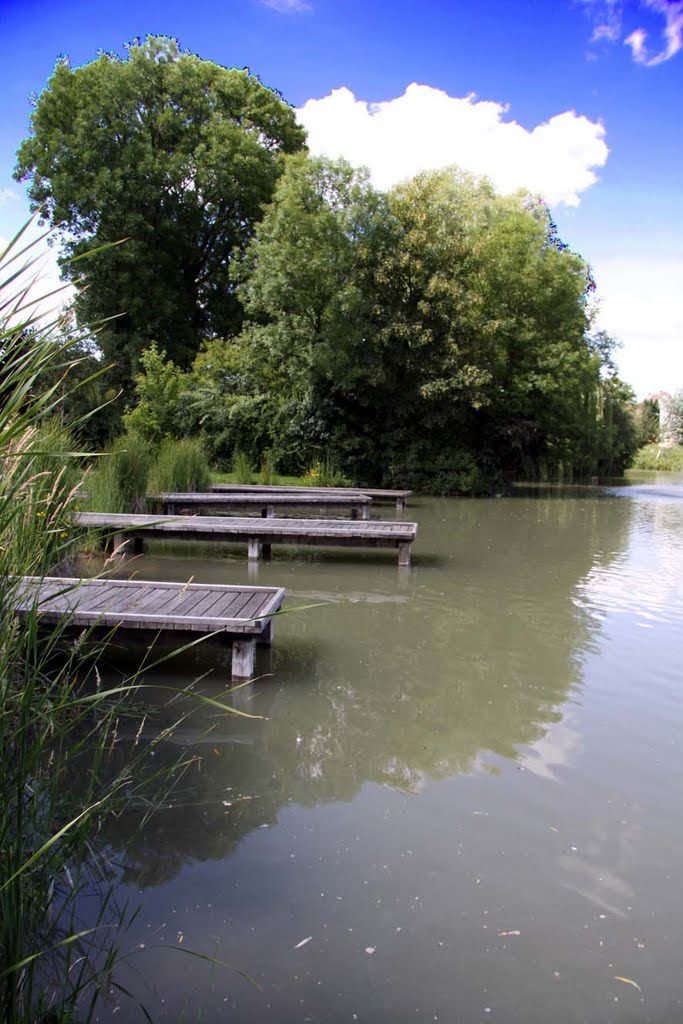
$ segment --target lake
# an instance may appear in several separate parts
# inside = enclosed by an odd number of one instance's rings
[[[235,694],[235,706],[262,718],[237,718],[200,707],[157,754],[161,764],[182,755],[190,762],[176,788],[142,830],[135,811],[110,824],[107,839],[121,876],[117,899],[143,908],[121,943],[131,954],[117,977],[159,1021],[387,1022],[676,1023],[682,1019],[683,869],[683,478],[651,475],[627,488],[518,488],[513,497],[484,500],[414,498],[405,513],[374,507],[373,517],[415,519],[419,525],[412,569],[400,569],[392,552],[276,548],[271,562],[248,569],[244,550],[179,547],[129,562],[141,578],[286,586],[286,609],[315,605],[278,618],[270,675]],[[149,681],[183,686],[201,672],[203,691],[219,696],[228,681],[228,653],[210,649],[149,675]],[[104,1022],[143,1019],[135,1006],[115,991],[97,1017]],[[147,742],[170,717],[153,694],[138,742]],[[254,984],[230,969],[184,954],[185,949],[213,957],[249,974]],[[122,728],[120,758],[135,741],[138,723]]]

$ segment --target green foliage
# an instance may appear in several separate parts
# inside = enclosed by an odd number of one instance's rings
[[[135,435],[153,444],[159,444],[164,438],[179,437],[181,410],[186,382],[184,373],[153,343],[140,357],[141,372],[135,376],[136,406],[124,415],[124,425],[128,433]]]
[[[251,464],[249,459],[244,451],[236,450],[233,461],[233,474],[236,482],[242,484],[251,484],[253,481],[253,473]]]
[[[683,472],[683,446],[664,448],[657,444],[650,444],[640,449],[636,454],[632,463],[632,468],[637,470]]]
[[[634,412],[640,447],[659,441],[660,431],[660,414],[659,401],[656,399],[646,399],[637,405]]]
[[[209,466],[204,448],[200,440],[195,438],[187,438],[180,440],[165,440],[160,446],[151,465],[147,485],[150,495],[165,492],[184,492],[207,491],[211,481]]]
[[[258,481],[262,485],[271,485],[277,483],[276,466],[272,452],[266,451],[261,464]]]
[[[106,52],[90,63],[72,68],[67,58],[60,58],[31,115],[31,135],[19,148],[15,178],[29,181],[32,206],[43,210],[51,225],[63,231],[65,257],[83,253],[105,242],[126,241],[82,264],[63,264],[65,273],[78,289],[76,308],[80,324],[105,323],[97,338],[108,362],[117,364],[111,383],[127,391],[141,353],[155,340],[181,369],[190,365],[203,336],[228,336],[238,331],[242,313],[229,275],[234,253],[244,249],[282,171],[284,155],[302,149],[305,137],[292,108],[246,70],[228,69],[181,50],[173,39],[152,36],[129,47],[125,60]]]
[[[91,511],[116,513],[135,512],[144,512],[146,508],[146,498],[152,453],[149,447],[141,443],[139,437],[130,434],[119,437],[106,452],[99,456],[88,476],[85,485],[85,503]]]
[[[591,334],[585,298],[593,284],[588,266],[561,241],[544,205],[525,194],[499,197],[488,182],[452,170],[422,175],[380,197],[347,163],[292,157],[242,263],[240,293],[248,318],[238,344],[240,393],[217,403],[232,431],[240,420],[240,447],[259,457],[265,447],[277,453],[278,464],[290,472],[312,465],[321,450],[328,452],[345,475],[365,483],[395,482],[448,493],[483,493],[501,487],[501,481],[560,465],[575,473],[626,463],[633,448],[629,417],[630,397],[612,383],[614,342],[603,333]]]

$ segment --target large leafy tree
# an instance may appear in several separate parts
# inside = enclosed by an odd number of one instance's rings
[[[155,340],[181,368],[190,364],[202,338],[238,333],[242,312],[229,271],[234,256],[246,246],[281,173],[285,155],[303,149],[305,136],[290,106],[246,70],[228,69],[180,50],[176,42],[166,37],[150,37],[129,47],[126,60],[109,53],[82,67],[72,68],[66,58],[59,61],[31,116],[31,135],[20,146],[15,178],[30,181],[30,201],[61,234],[64,259],[122,238],[128,241],[79,263],[63,263],[64,274],[77,285],[76,313],[83,324],[107,321],[97,338],[107,359],[117,364],[116,383],[125,388],[130,383],[142,351]]]
[[[596,464],[606,432],[601,430],[602,370],[611,366],[609,347],[601,337],[590,338],[586,296],[592,282],[588,266],[559,240],[545,206],[524,193],[501,198],[489,183],[453,169],[421,175],[381,196],[347,164],[293,157],[246,254],[242,292],[247,318],[241,344],[247,365],[252,357],[255,392],[267,381],[270,400],[300,404],[300,433],[329,450],[356,479],[396,481],[438,490],[481,490],[503,475],[518,476],[560,467],[581,469]]]

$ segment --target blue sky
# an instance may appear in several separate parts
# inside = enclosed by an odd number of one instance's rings
[[[593,265],[601,303],[597,323],[623,342],[618,357],[621,374],[639,395],[683,387],[683,0],[497,0],[487,3],[470,0],[359,2],[355,0],[196,0],[192,3],[119,0],[0,0],[4,41],[0,84],[4,107],[0,123],[0,237],[7,238],[27,217],[24,189],[11,180],[15,149],[27,132],[31,93],[43,88],[59,54],[68,54],[74,65],[89,61],[100,50],[121,50],[123,42],[148,33],[175,35],[183,47],[227,66],[246,66],[297,108],[308,129],[311,149],[366,164],[381,188],[427,167],[455,163],[490,176],[502,191],[524,185],[547,196],[564,239]]]

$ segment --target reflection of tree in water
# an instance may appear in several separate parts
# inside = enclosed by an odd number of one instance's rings
[[[599,625],[574,601],[578,583],[596,566],[607,566],[625,547],[629,524],[629,503],[578,499],[574,501],[534,500],[434,502],[420,515],[422,548],[458,554],[447,566],[420,568],[419,553],[403,599],[388,597],[385,602],[337,602],[314,616],[293,617],[289,639],[278,638],[274,680],[256,684],[248,707],[265,718],[254,722],[198,708],[173,741],[160,748],[156,758],[172,762],[184,743],[184,753],[199,758],[186,771],[167,808],[156,812],[140,831],[134,831],[139,812],[131,811],[118,820],[108,838],[117,847],[133,833],[125,855],[128,877],[149,885],[168,880],[188,861],[223,858],[253,829],[274,823],[281,808],[291,802],[309,806],[328,801],[350,801],[367,781],[416,793],[428,778],[442,778],[473,770],[486,754],[515,759],[519,747],[539,740],[562,715],[561,706],[580,682],[580,663]],[[117,756],[126,757],[124,740]]]

